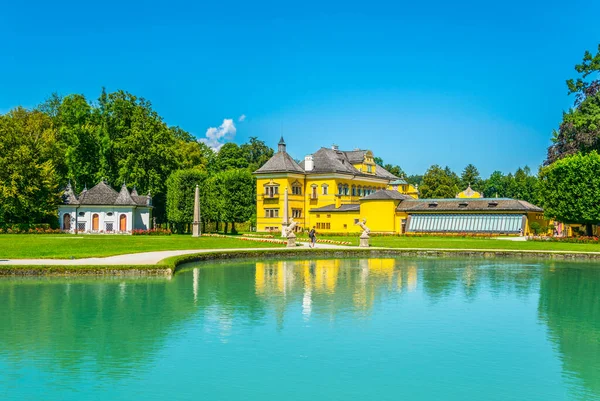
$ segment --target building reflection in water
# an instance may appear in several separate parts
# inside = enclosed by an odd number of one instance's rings
[[[418,270],[416,264],[405,263],[399,264],[396,259],[381,259],[338,260],[329,259],[305,261],[288,261],[256,262],[255,267],[255,295],[267,300],[277,300],[270,303],[282,314],[286,303],[301,297],[302,313],[306,321],[317,310],[334,318],[336,312],[343,311],[352,305],[355,311],[369,311],[373,306],[379,293],[387,292],[409,292],[417,290]]]

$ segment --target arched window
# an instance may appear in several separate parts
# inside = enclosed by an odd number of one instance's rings
[[[354,185],[352,185],[352,196],[356,196],[357,195],[356,190],[356,186]]]
[[[328,195],[328,185],[326,184],[322,184],[322,194],[324,195]]]
[[[347,195],[345,196],[349,195],[349,187],[346,183],[344,186],[344,195]]]
[[[343,195],[343,186],[340,182],[340,184],[338,184],[338,193],[339,195]]]
[[[125,214],[121,214],[119,220],[119,230],[122,231],[127,231],[127,217]]]
[[[64,214],[63,217],[63,230],[68,231],[70,231],[71,227],[71,215],[69,214]]]
[[[99,216],[96,212],[92,217],[92,231],[98,231],[99,225]]]

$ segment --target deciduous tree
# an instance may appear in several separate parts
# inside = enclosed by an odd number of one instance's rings
[[[600,174],[600,156],[595,150],[588,154],[577,154],[563,158],[541,169],[539,174],[540,180],[539,186],[542,203],[546,217],[552,218],[562,222],[569,223],[586,224],[588,236],[592,234],[592,225],[600,222]]]

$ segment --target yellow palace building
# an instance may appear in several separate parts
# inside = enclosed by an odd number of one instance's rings
[[[418,188],[395,176],[374,162],[373,152],[366,150],[341,151],[335,145],[330,148],[321,148],[298,163],[287,153],[285,141],[281,137],[276,154],[254,173],[257,185],[257,232],[282,232],[292,218],[297,224],[297,230],[315,227],[318,233],[358,233],[362,231],[356,223],[364,218],[372,232],[400,234],[408,232],[426,232],[437,233],[468,232],[510,234],[525,234],[529,232],[529,223],[535,221],[544,224],[542,209],[527,202],[508,198],[485,198],[469,187],[454,199],[419,199]]]

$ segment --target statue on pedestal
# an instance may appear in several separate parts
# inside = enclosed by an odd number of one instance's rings
[[[292,218],[290,218],[290,222],[288,226],[284,228],[286,229],[285,230],[284,234],[287,239],[287,247],[295,247],[296,245],[296,237],[295,232],[294,232],[297,225],[297,222]]]
[[[363,219],[363,222],[359,221],[355,223],[356,225],[360,226],[363,230],[359,238],[360,238],[360,242],[359,246],[362,247],[369,247],[370,230],[366,225],[366,219]]]

